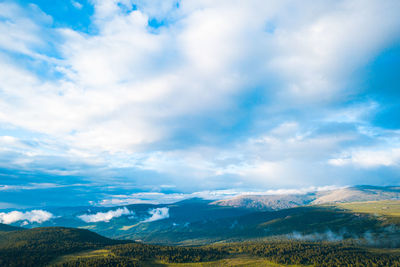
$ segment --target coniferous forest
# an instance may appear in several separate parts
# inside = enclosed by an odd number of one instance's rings
[[[205,263],[218,265],[221,261],[228,262],[233,259],[244,257],[257,259],[261,263],[273,263],[283,265],[342,266],[400,266],[400,251],[393,249],[375,248],[361,245],[357,243],[348,241],[338,242],[326,242],[283,240],[269,240],[253,242],[225,243],[193,247],[151,245],[128,241],[119,241],[106,238],[87,230],[70,228],[49,227],[24,230],[1,232],[0,237],[0,266],[58,266],[62,267],[93,266],[167,266],[171,264],[180,264],[184,266],[191,266],[187,264]]]

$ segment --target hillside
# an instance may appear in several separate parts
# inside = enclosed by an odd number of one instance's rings
[[[151,245],[137,243],[115,244],[119,241],[112,241],[87,231],[68,228],[42,228],[34,231],[30,230],[23,231],[25,235],[15,235],[0,246],[0,266],[13,266],[23,267],[30,266],[74,267],[79,266],[118,266],[122,267],[129,266],[133,267],[140,266],[257,266],[392,266],[400,266],[400,250],[395,250],[370,248],[349,242],[323,242],[272,240],[261,242],[248,242],[219,244],[197,247],[182,247]],[[35,238],[42,241],[35,243]]]
[[[379,243],[383,246],[394,247],[400,244],[395,240],[400,240],[400,222],[394,216],[379,215],[375,213],[362,213],[338,206],[326,205],[328,206],[307,206],[267,212],[255,212],[239,216],[209,220],[205,220],[182,224],[178,224],[171,218],[154,222],[137,224],[120,232],[119,238],[138,240],[146,242],[155,243],[189,245],[207,244],[215,242],[240,241],[268,238],[272,237],[307,240],[339,240],[354,239],[362,242]]]
[[[0,266],[40,266],[48,262],[58,256],[68,253],[72,253],[84,250],[101,248],[107,245],[126,243],[126,241],[118,241],[109,239],[87,230],[70,228],[54,227],[46,227],[42,228],[38,228],[21,231],[13,231],[2,234],[0,240]]]
[[[267,266],[372,266],[400,266],[400,251],[384,250],[375,250],[351,244],[337,242],[333,243],[307,242],[268,241],[264,242],[217,244],[212,246],[205,246],[193,248],[183,247],[153,246],[138,244],[132,244],[107,247],[101,250],[69,255],[59,258],[51,265],[56,267],[89,266],[123,266],[186,266]]]
[[[399,247],[398,243],[382,243],[387,236],[395,240],[400,240],[399,232],[393,228],[389,231],[381,227],[381,219],[374,220],[367,211],[362,215],[329,207],[304,207],[273,212],[259,212],[236,217],[237,222],[235,227],[229,227],[232,221],[227,218],[221,218],[213,222],[202,224],[194,224],[191,230],[172,232],[171,236],[166,235],[168,231],[157,231],[147,232],[148,241],[173,240],[177,241],[189,238],[196,238],[211,243],[217,241],[215,237],[223,238],[225,242],[218,242],[204,246],[185,247],[154,245],[109,239],[87,230],[71,228],[47,227],[18,231],[2,232],[0,242],[0,266],[52,266],[56,267],[89,266],[244,266],[312,266],[400,266],[400,250],[386,247],[395,245]],[[346,226],[349,233],[341,233],[340,238],[336,232]],[[291,234],[282,234],[294,230],[298,231]],[[369,236],[363,236],[368,228]],[[243,242],[251,239],[260,241]],[[357,207],[365,210],[369,207]],[[234,243],[226,241],[243,241]],[[325,230],[330,228],[331,232]]]

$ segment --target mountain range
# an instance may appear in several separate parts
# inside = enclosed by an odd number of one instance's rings
[[[222,242],[262,239],[274,237],[315,240],[340,240],[349,239],[364,240],[368,237],[369,242],[379,242],[388,246],[397,246],[400,230],[400,187],[357,186],[330,190],[309,192],[302,194],[262,195],[244,195],[216,201],[193,198],[170,204],[137,204],[113,207],[46,207],[42,210],[51,214],[51,218],[41,221],[16,221],[5,227],[16,227],[21,226],[25,228],[46,227],[73,227],[90,230],[110,238],[133,240],[149,243],[166,244],[195,245]]]

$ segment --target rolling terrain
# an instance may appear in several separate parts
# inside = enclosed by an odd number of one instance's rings
[[[396,247],[400,239],[399,222],[397,216],[379,215],[372,213],[364,213],[356,212],[337,206],[307,206],[276,211],[266,212],[255,212],[240,216],[210,220],[199,221],[188,224],[175,225],[172,218],[149,223],[142,223],[120,232],[119,238],[139,240],[144,242],[180,245],[194,245],[218,242],[256,240],[277,237],[281,239],[320,240],[337,241],[349,239],[359,240],[363,243],[366,239],[369,243],[378,242],[385,246]]]
[[[50,227],[39,227],[30,229],[0,224],[0,266],[56,266],[60,267],[79,266],[354,266],[400,266],[400,200],[390,200],[312,205],[269,211],[259,211],[214,205],[209,201],[193,199],[168,205],[130,205],[128,210],[134,210],[136,218],[129,218],[133,213],[106,221],[81,224],[80,228]],[[162,218],[153,221],[146,219],[149,210],[160,209],[169,208]],[[93,213],[106,212],[108,208],[100,208]],[[100,232],[107,233],[113,239],[97,234]],[[80,224],[72,215],[70,220]]]
[[[400,239],[399,233],[400,221],[399,187],[383,187],[359,186],[357,187],[307,193],[300,195],[286,195],[260,196],[259,204],[233,205],[229,200],[215,201],[194,198],[170,204],[138,204],[114,207],[90,207],[64,208],[55,207],[45,209],[53,214],[52,218],[43,222],[16,222],[11,225],[0,225],[11,230],[21,225],[25,228],[46,227],[72,227],[90,230],[106,237],[158,244],[181,245],[202,245],[217,242],[233,242],[249,240],[256,240],[274,237],[305,240],[324,240],[337,241],[351,239],[379,243],[384,246],[396,247]],[[243,200],[252,196],[243,196],[235,198]],[[230,202],[232,205],[222,205]]]
[[[280,240],[267,240],[260,242],[223,243],[204,246],[188,247],[151,245],[126,241],[112,240],[86,230],[72,228],[47,227],[41,228],[1,232],[0,249],[0,266],[39,266],[67,267],[74,266],[194,266],[346,266],[400,266],[400,251],[396,249],[386,249],[369,247],[351,242],[331,242]]]

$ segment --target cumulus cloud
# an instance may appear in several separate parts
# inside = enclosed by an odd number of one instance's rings
[[[155,221],[169,218],[169,208],[165,207],[161,208],[150,209],[148,213],[152,216],[147,219],[141,222],[151,222]]]
[[[54,216],[53,214],[47,211],[43,210],[33,210],[24,212],[18,211],[13,211],[6,213],[4,212],[0,212],[0,221],[1,223],[10,224],[19,221],[23,221],[31,223],[41,223],[49,220],[53,218]]]
[[[134,215],[134,212],[129,210],[125,207],[123,208],[119,208],[115,210],[111,210],[106,212],[100,212],[93,214],[86,214],[80,215],[77,217],[87,223],[102,222],[108,222],[114,218],[116,218],[120,217],[124,215]]]
[[[337,166],[353,165],[368,168],[381,167],[396,166],[400,164],[400,148],[392,148],[394,149],[389,148],[384,150],[363,150],[355,151],[348,153],[346,153],[340,157],[331,159],[329,161],[330,164]]]
[[[24,169],[31,167],[53,171],[54,165],[75,160],[86,165],[75,164],[57,171],[59,175],[83,173],[89,165],[102,170],[87,176],[95,177],[104,175],[104,180],[127,176],[126,181],[141,185],[155,181],[146,176],[120,174],[127,169],[148,171],[161,176],[156,182],[175,184],[193,192],[212,188],[275,187],[328,183],[333,177],[346,176],[346,184],[352,174],[337,169],[342,165],[397,166],[396,152],[367,155],[355,154],[331,159],[351,147],[367,146],[371,140],[382,142],[377,136],[389,136],[399,141],[399,133],[382,131],[372,136],[365,129],[370,129],[370,115],[380,108],[379,104],[364,97],[355,105],[351,100],[361,92],[358,73],[379,54],[399,40],[400,21],[396,11],[400,8],[399,1],[301,1],[264,1],[260,0],[238,1],[108,1],[96,0],[84,5],[93,4],[94,14],[90,16],[92,32],[84,32],[68,26],[60,27],[37,6],[22,7],[8,2],[0,3],[0,33],[5,37],[0,40],[0,81],[2,94],[0,100],[0,127],[14,130],[0,138],[0,156],[11,166]],[[59,157],[59,163],[48,164],[45,159]],[[84,9],[79,1],[70,1],[75,7]]]

